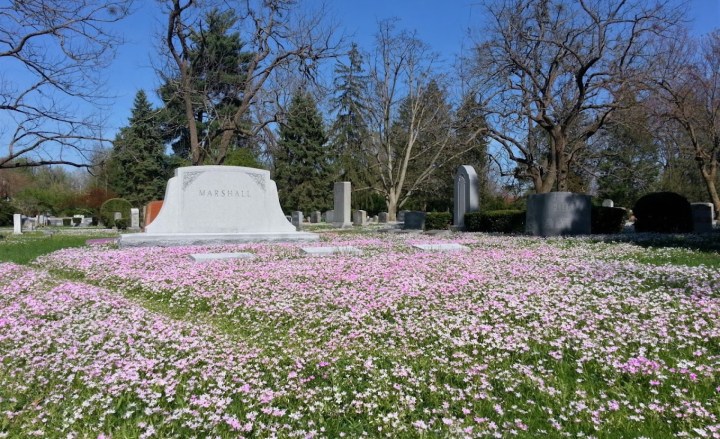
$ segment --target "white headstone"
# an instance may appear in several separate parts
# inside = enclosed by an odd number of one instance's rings
[[[117,220],[122,219],[122,214],[123,213],[115,211],[117,212],[114,212],[114,220]]]
[[[334,198],[333,225],[336,227],[344,228],[352,226],[351,219],[351,182],[336,182],[334,186]]]
[[[605,207],[614,207],[614,201],[609,199],[606,199],[602,201],[602,206]]]
[[[130,228],[133,229],[139,229],[140,227],[139,219],[140,215],[140,212],[138,208],[131,208],[130,211],[131,221]]]
[[[22,234],[22,215],[20,214],[14,214],[13,217],[13,221],[14,229],[13,233],[16,234]]]
[[[176,168],[174,176],[168,182],[163,205],[156,218],[145,228],[146,232],[122,235],[119,242],[121,246],[160,245],[225,244],[231,242],[314,240],[320,239],[318,234],[297,232],[292,224],[285,217],[280,206],[275,182],[271,180],[269,171],[253,168],[230,166],[196,166]]]
[[[464,227],[464,217],[465,213],[479,210],[479,200],[478,177],[476,172],[472,166],[466,165],[462,165],[457,168],[454,185],[454,207],[453,211],[454,221],[454,225],[458,227]]]

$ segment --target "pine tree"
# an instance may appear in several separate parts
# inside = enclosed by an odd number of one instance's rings
[[[363,100],[367,92],[367,77],[364,73],[362,65],[363,59],[355,43],[348,54],[348,64],[338,63],[335,68],[334,89],[334,97],[331,101],[332,110],[336,112],[336,118],[330,129],[330,144],[338,158],[335,164],[335,178],[339,181],[351,181],[355,192],[352,198],[353,207],[367,209],[373,204],[372,175],[369,170],[370,166],[367,156],[367,147],[366,143],[369,133],[366,125],[365,116],[366,109]]]
[[[248,64],[252,58],[253,54],[245,51],[239,32],[233,30],[239,19],[232,10],[222,11],[214,8],[206,14],[204,22],[190,36],[191,48],[192,102],[202,153],[202,161],[206,163],[221,164],[234,149],[255,147],[249,136],[250,122],[246,120],[240,134],[236,136],[228,151],[220,152],[217,147],[223,132],[222,125],[231,120],[242,100]],[[190,159],[190,143],[183,99],[178,89],[179,80],[175,76],[166,78],[159,91],[161,97],[165,104],[162,114],[164,122],[164,134],[166,141],[171,144],[175,154],[185,159]]]
[[[323,122],[315,101],[306,91],[299,90],[293,97],[289,107],[286,123],[281,124],[278,146],[274,159],[275,167],[274,179],[277,185],[281,204],[286,211],[303,210],[325,210],[331,207],[333,157],[326,145],[327,141],[323,126]]]
[[[163,140],[156,116],[156,112],[152,107],[144,91],[140,90],[136,95],[128,126],[121,129],[114,142],[107,169],[108,175],[108,185],[119,196],[126,199],[136,206],[141,206],[152,200],[163,198],[169,172],[166,165]]]

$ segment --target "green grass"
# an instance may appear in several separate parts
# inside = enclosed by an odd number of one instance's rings
[[[0,262],[11,262],[24,265],[29,263],[39,256],[53,252],[64,248],[79,247],[84,246],[88,239],[92,239],[101,238],[97,234],[89,235],[64,235],[60,234],[50,235],[46,235],[42,233],[26,233],[22,235],[13,235],[1,234],[4,236],[0,241]]]
[[[678,265],[694,267],[703,265],[709,267],[713,267],[720,268],[720,253],[712,252],[691,251],[680,249],[650,249],[635,258],[638,262],[661,266],[662,265]]]

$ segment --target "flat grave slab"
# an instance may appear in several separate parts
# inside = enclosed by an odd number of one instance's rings
[[[361,255],[362,251],[356,247],[348,246],[343,246],[339,247],[304,247],[300,249],[308,256],[319,257],[337,255]]]
[[[207,262],[216,260],[235,259],[252,259],[255,257],[252,253],[242,252],[238,252],[234,253],[211,253],[191,254],[190,258],[196,262]]]
[[[470,250],[469,247],[456,243],[439,243],[437,244],[414,244],[413,247],[419,249],[426,251],[444,252],[453,251],[466,251]]]

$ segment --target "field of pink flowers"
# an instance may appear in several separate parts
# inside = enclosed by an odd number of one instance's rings
[[[364,254],[314,258],[302,256],[299,244],[259,244],[219,247],[121,249],[99,246],[62,250],[37,259],[31,267],[0,263],[0,437],[510,437],[720,437],[720,269],[704,266],[644,264],[650,250],[627,243],[594,243],[579,239],[550,240],[470,234],[443,238],[408,236],[326,234],[322,246],[356,246]],[[195,263],[188,257],[192,252],[253,252],[255,259]],[[422,242],[459,242],[471,250],[457,253],[423,252],[409,245]]]

